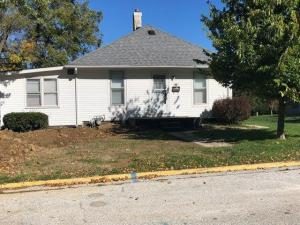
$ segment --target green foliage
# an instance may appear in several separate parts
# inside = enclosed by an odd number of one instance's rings
[[[281,89],[280,93],[282,96],[286,96],[290,99],[296,102],[300,102],[300,47],[300,38],[298,38],[298,42],[286,50],[286,54],[284,54],[281,61],[279,65],[279,69],[281,76],[275,79],[276,85]]]
[[[23,132],[36,130],[41,129],[46,129],[48,126],[48,117],[46,114],[35,112],[30,112],[26,113],[11,113],[7,114],[3,117],[4,127],[10,130],[12,130],[16,132]]]
[[[255,97],[250,98],[252,109],[252,113],[254,116],[257,112],[260,115],[271,115],[278,112],[278,101],[274,100],[269,100],[261,98]]]
[[[101,13],[90,9],[88,5],[88,1],[60,0],[32,0],[27,2],[27,14],[32,22],[27,34],[27,38],[32,39],[37,43],[37,57],[39,61],[34,63],[35,66],[39,67],[61,65],[66,64],[69,60],[73,60],[79,56],[88,52],[93,48],[100,45],[100,39],[98,26],[101,19],[102,18]]]
[[[101,44],[101,36],[99,32],[99,24],[102,18],[102,14],[89,8],[87,0],[82,1],[76,0],[14,0],[4,4],[0,4],[0,52],[5,59],[0,65],[0,70],[5,70],[26,67],[26,63],[30,64],[34,67],[43,67],[63,65],[90,51]],[[32,48],[29,52],[21,50],[24,43],[30,43]]]
[[[248,92],[238,91],[234,91],[233,95],[236,96],[243,96],[248,98],[250,102],[252,110],[252,115],[256,115],[257,113],[260,115],[268,115],[278,113],[278,104],[279,106],[278,100],[274,99],[268,99],[264,97],[260,96],[256,96]]]
[[[19,7],[24,3],[20,0],[15,1],[6,1],[0,2],[0,61],[0,71],[16,70],[22,67],[21,62],[22,64],[22,59],[21,52],[19,55],[18,52],[19,44],[21,44],[21,40],[15,37],[20,36],[20,32],[24,32],[25,27],[28,25],[29,21],[26,16],[22,14]]]
[[[249,118],[251,114],[251,106],[249,101],[248,98],[244,97],[235,97],[231,99],[224,99],[216,100],[213,105],[212,110],[212,114],[214,118],[223,123],[232,124],[238,123],[245,120]]]
[[[202,20],[209,29],[209,34],[218,53],[212,55],[212,59],[211,68],[215,78],[227,86],[237,89],[248,90],[261,96],[274,98],[285,97],[296,101],[300,101],[300,64],[299,57],[300,51],[299,6],[299,0],[251,0],[247,1],[241,0],[223,0],[224,8],[220,10],[211,4],[211,13],[209,17],[203,17]]]
[[[255,95],[268,99],[277,99],[279,102],[278,132],[278,137],[284,138],[284,126],[285,108],[287,101],[291,100],[300,102],[300,22],[300,17],[299,12],[300,4],[300,0],[221,0],[224,4],[224,9],[219,9],[211,4],[210,17],[203,16],[202,20],[209,30],[209,34],[217,51],[216,53],[212,55],[211,70],[215,78],[226,86],[228,86],[236,90],[248,91]]]

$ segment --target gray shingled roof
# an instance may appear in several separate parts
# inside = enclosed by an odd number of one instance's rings
[[[197,46],[184,41],[158,29],[151,26],[146,26],[139,29],[111,44],[105,47],[96,50],[70,63],[68,66],[89,66],[102,67],[109,66],[107,67],[115,66],[122,67],[120,66],[141,67],[154,67],[156,66],[161,67],[165,66],[169,67],[193,67],[197,65],[194,59],[201,61],[207,61],[209,58],[203,49]],[[149,35],[148,30],[154,30],[157,35]]]

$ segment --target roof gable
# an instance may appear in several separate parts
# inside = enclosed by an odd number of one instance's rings
[[[189,43],[151,26],[145,26],[120,39],[105,47],[96,50],[70,63],[69,66],[109,67],[117,66],[118,67],[164,67],[162,66],[171,67],[194,67],[197,65],[196,61],[207,61],[209,58],[205,52],[205,50],[195,45]],[[155,34],[150,34],[154,31]]]

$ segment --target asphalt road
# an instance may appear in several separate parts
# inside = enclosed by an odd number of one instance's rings
[[[128,224],[137,225],[141,224],[158,225],[192,224],[197,225],[203,224],[218,225],[226,224],[231,225],[257,224],[264,225],[295,225],[300,224],[300,168],[291,168],[287,170],[280,169],[254,172],[242,172],[202,175],[163,178],[155,180],[102,186],[96,185],[67,188],[56,190],[48,190],[41,188],[27,189],[12,193],[0,194],[0,224],[34,224],[38,225],[49,224],[78,225],[85,224],[122,225]]]

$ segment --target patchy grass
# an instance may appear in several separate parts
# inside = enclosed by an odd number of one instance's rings
[[[124,131],[119,132],[115,129],[107,131],[90,129],[64,129],[56,131],[50,130],[50,133],[59,132],[58,138],[53,134],[50,140],[41,141],[40,136],[46,137],[48,131],[32,133],[33,138],[28,138],[29,133],[22,136],[37,146],[33,151],[25,152],[24,160],[18,161],[16,166],[8,171],[0,170],[0,183],[4,183],[31,180],[40,180],[123,173],[127,173],[133,170],[140,172],[145,171],[172,169],[178,169],[254,163],[293,160],[300,160],[300,117],[287,118],[286,127],[288,140],[284,141],[276,139],[275,133],[277,117],[262,116],[249,118],[241,127],[227,126],[214,126],[202,129],[194,133],[198,138],[213,141],[223,141],[235,143],[232,147],[212,148],[204,148],[193,143],[179,140],[160,130],[136,131]],[[269,127],[267,129],[243,129],[245,125],[256,125]],[[72,138],[73,131],[77,133],[76,138]],[[21,139],[20,135],[13,138]]]

